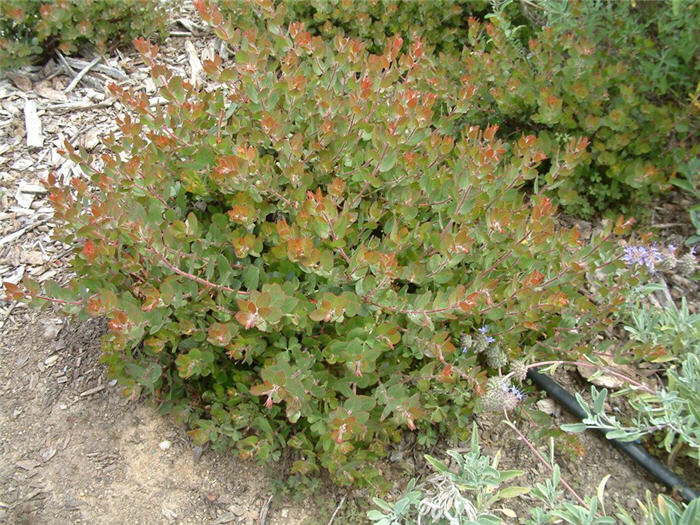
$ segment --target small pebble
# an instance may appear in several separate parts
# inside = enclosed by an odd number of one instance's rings
[[[171,442],[167,440],[163,440],[159,445],[159,447],[162,451],[166,451],[171,448]]]

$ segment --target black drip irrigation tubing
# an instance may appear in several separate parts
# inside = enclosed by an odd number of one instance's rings
[[[614,439],[608,439],[614,446],[629,456],[661,482],[681,496],[687,503],[697,498],[698,494],[679,477],[668,469],[654,457],[650,455],[640,446],[634,443],[621,441]],[[547,392],[550,396],[561,404],[570,412],[580,419],[584,419],[586,414],[574,397],[557,383],[547,376],[539,373],[534,369],[529,369],[527,375],[538,387]],[[604,431],[598,431],[604,436]]]

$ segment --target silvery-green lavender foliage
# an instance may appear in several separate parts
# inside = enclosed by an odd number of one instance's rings
[[[676,306],[671,297],[666,286],[660,283],[650,283],[639,288],[638,292],[630,303],[626,316],[625,329],[633,340],[650,345],[664,347],[668,353],[668,360],[674,359],[691,349],[700,347],[700,313],[690,314],[686,298],[682,297],[680,307]],[[651,294],[661,294],[665,307],[661,308],[641,302]]]
[[[498,501],[527,493],[529,488],[513,486],[501,488],[503,483],[524,473],[516,470],[498,471],[498,455],[494,458],[482,455],[478,441],[478,431],[475,423],[472,428],[471,444],[468,451],[452,450],[447,451],[451,465],[427,455],[426,458],[435,472],[424,481],[417,485],[415,479],[410,482],[401,498],[392,505],[381,499],[374,497],[374,503],[382,510],[370,510],[367,516],[377,525],[411,524],[421,525],[425,524],[454,525],[473,524],[486,525],[502,523],[499,517],[493,514],[493,507]]]
[[[576,394],[577,402],[587,412],[587,417],[580,423],[562,425],[561,429],[572,432],[580,432],[589,428],[604,430],[607,438],[625,441],[633,441],[643,436],[656,432],[665,433],[663,444],[669,453],[677,442],[684,443],[692,449],[688,454],[700,461],[700,375],[700,359],[697,346],[694,352],[687,354],[680,367],[668,370],[669,385],[655,394],[644,392],[638,393],[629,401],[634,410],[634,416],[631,422],[624,424],[605,412],[604,407],[608,389],[598,390],[591,386],[593,404],[591,408],[580,395]]]
[[[626,525],[693,525],[700,516],[700,497],[685,507],[660,494],[655,504],[650,496],[647,492],[645,504],[638,501],[643,521],[633,518],[626,510],[619,507],[613,516],[606,512],[604,501],[605,484],[610,476],[606,476],[600,483],[594,496],[584,498],[586,507],[566,501],[564,492],[560,487],[560,467],[552,462],[552,476],[531,488],[513,486],[501,487],[504,482],[523,473],[519,471],[498,471],[498,456],[492,459],[481,454],[475,426],[469,451],[465,454],[453,449],[447,452],[453,461],[452,469],[439,460],[426,456],[436,472],[422,482],[412,479],[399,499],[392,503],[374,497],[376,508],[367,513],[374,525],[495,525],[518,522],[528,525],[541,525],[553,523],[565,523],[573,525],[612,525],[619,523]],[[497,502],[526,493],[535,500],[528,517],[518,515],[510,509],[495,506]],[[506,519],[499,517],[495,513],[503,514]]]

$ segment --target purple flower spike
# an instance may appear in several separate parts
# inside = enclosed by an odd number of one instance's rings
[[[512,395],[516,397],[519,401],[523,401],[525,398],[525,394],[517,388],[514,386],[510,386],[509,391]]]
[[[489,331],[488,325],[485,325],[478,329],[478,330],[480,333],[485,334]]]
[[[656,246],[647,247],[643,246],[627,246],[624,250],[624,254],[622,259],[628,266],[643,266],[653,273],[656,271],[656,265],[664,261],[664,257]]]
[[[489,336],[485,336],[485,341],[490,344],[491,343],[492,343],[496,340],[493,337]]]

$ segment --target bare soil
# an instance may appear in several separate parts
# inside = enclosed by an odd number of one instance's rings
[[[270,498],[270,476],[256,465],[239,461],[231,454],[215,454],[193,446],[183,430],[168,419],[158,416],[154,408],[143,402],[131,403],[122,395],[119,386],[105,378],[103,366],[99,362],[99,337],[103,330],[101,321],[71,323],[46,313],[20,309],[13,316],[0,344],[0,368],[2,375],[0,406],[0,502],[0,519],[10,523],[58,524],[63,523],[116,524],[198,523],[259,523],[262,509],[268,508],[267,524],[300,524],[311,515],[308,508]]]
[[[368,490],[347,492],[324,482],[312,493],[280,492],[281,470],[239,460],[231,453],[219,453],[193,446],[184,429],[143,400],[133,402],[124,397],[119,386],[105,376],[98,345],[104,322],[69,320],[50,309],[39,311],[0,300],[0,523],[16,524],[237,524],[328,524],[336,510],[334,524],[367,523]],[[155,98],[155,89],[135,52],[124,52],[108,58],[102,63],[124,73],[123,79],[93,69],[71,93],[62,93],[75,74],[65,70],[58,59],[41,68],[26,68],[0,79],[0,282],[17,282],[26,274],[42,282],[50,278],[64,281],[70,277],[65,266],[72,249],[52,240],[52,211],[38,183],[52,170],[65,180],[80,174],[73,164],[58,153],[65,139],[99,153],[100,138],[113,131],[120,108],[104,87],[110,81],[139,88]],[[631,510],[648,489],[653,493],[663,490],[639,467],[593,433],[585,433],[576,445],[584,456],[558,452],[556,459],[562,468],[562,476],[582,494],[594,494],[599,481],[607,474],[613,475],[607,485],[607,510],[618,504]],[[502,452],[501,467],[526,471],[518,485],[532,485],[550,475],[524,442],[496,416],[482,415],[476,417],[485,453]],[[190,41],[199,55],[219,48],[212,35],[174,25],[179,32],[161,45],[161,59],[186,76],[190,74],[185,42]],[[411,477],[428,473],[422,453],[443,456],[444,446],[424,450],[406,444],[383,466],[397,496]],[[667,239],[684,239],[689,233],[683,197],[658,203],[653,220]],[[29,100],[37,105],[44,141],[41,147],[27,148],[24,109]],[[680,277],[671,283],[674,296],[687,295],[694,310],[698,303],[696,284]],[[575,371],[561,371],[558,378],[570,390],[586,391],[588,387]],[[533,501],[526,496],[504,504],[519,517],[526,517]],[[573,420],[555,407],[551,419],[551,428]],[[173,17],[197,21],[188,2]],[[524,434],[533,428],[532,422],[515,418]],[[697,474],[689,468],[680,471],[697,483]],[[537,448],[546,456],[548,444],[542,439]]]

